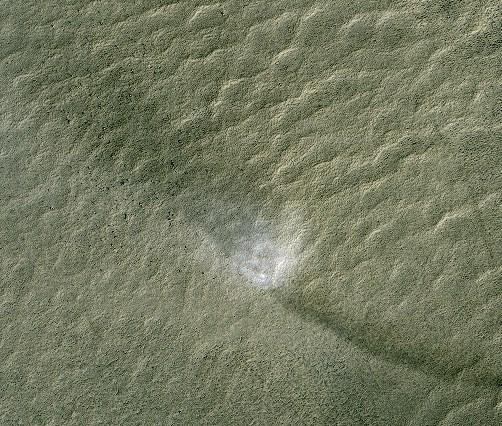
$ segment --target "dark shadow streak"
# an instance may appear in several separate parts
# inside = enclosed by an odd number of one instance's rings
[[[373,343],[367,341],[367,339],[359,338],[354,333],[339,325],[336,320],[332,315],[323,314],[304,306],[297,298],[281,289],[273,290],[278,299],[287,311],[299,316],[303,319],[310,322],[314,322],[330,332],[335,333],[340,339],[375,358],[394,365],[412,369],[426,375],[435,377],[439,380],[450,382],[462,382],[491,390],[502,387],[502,377],[492,376],[477,377],[472,375],[468,375],[467,371],[473,364],[466,366],[465,365],[454,369],[446,367],[443,363],[439,363],[429,356],[423,354],[419,357],[414,357],[404,351],[394,348],[386,350]]]

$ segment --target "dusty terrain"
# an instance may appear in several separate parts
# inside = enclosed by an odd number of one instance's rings
[[[498,425],[502,420],[502,8],[500,1],[389,0],[171,2],[167,1],[6,1],[0,2],[0,425]]]

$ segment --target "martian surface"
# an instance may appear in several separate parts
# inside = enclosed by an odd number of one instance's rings
[[[102,0],[34,1],[0,0],[0,425],[167,425],[492,426],[502,425],[502,3],[498,0],[182,0]]]

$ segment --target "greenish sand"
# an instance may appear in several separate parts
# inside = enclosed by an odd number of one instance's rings
[[[185,425],[494,426],[502,424],[502,7],[500,0],[302,0],[201,2],[197,1],[1,1],[0,15],[0,425]]]

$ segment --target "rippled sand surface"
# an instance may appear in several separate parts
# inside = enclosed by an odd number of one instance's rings
[[[502,8],[500,1],[386,0],[173,2],[169,1],[6,1],[0,2],[0,425],[501,425],[502,419]]]

